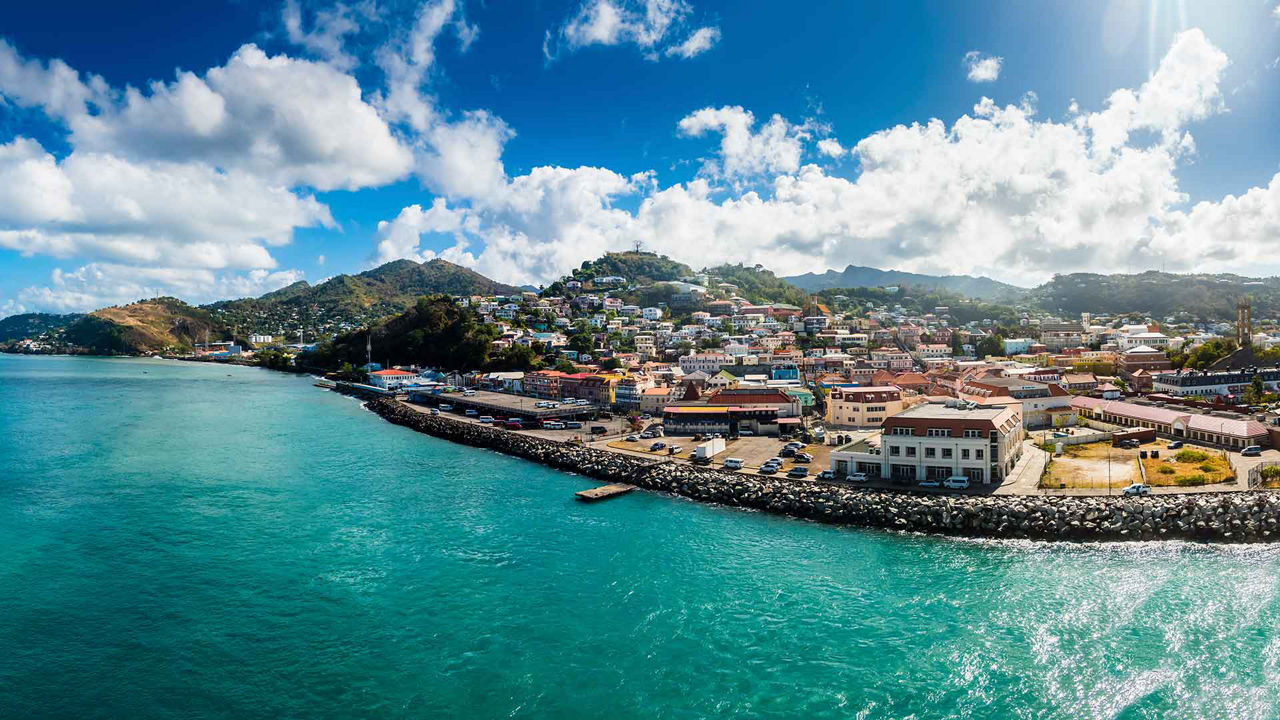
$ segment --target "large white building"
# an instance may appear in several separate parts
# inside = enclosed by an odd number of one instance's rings
[[[919,405],[885,419],[879,449],[858,443],[831,453],[831,469],[838,477],[860,472],[874,479],[884,479],[903,484],[913,484],[926,479],[942,479],[962,474],[975,484],[999,482],[1013,469],[1021,455],[1024,432],[1019,410],[1016,406],[978,407],[952,400],[945,404],[933,403]]]
[[[711,375],[716,373],[724,365],[734,365],[734,358],[726,353],[710,352],[706,353],[696,353],[679,357],[679,366],[684,373],[702,372]]]

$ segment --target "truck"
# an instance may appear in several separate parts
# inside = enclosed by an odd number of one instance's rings
[[[701,459],[709,459],[725,450],[726,446],[724,438],[712,438],[701,443],[695,446],[694,450],[693,457]]]

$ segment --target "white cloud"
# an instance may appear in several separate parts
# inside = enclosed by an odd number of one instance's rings
[[[985,56],[977,50],[966,52],[964,59],[964,64],[967,71],[967,77],[970,81],[978,83],[992,82],[998,79],[1003,63],[1003,58],[998,56]]]
[[[678,126],[680,133],[689,137],[700,137],[709,132],[722,133],[718,161],[710,160],[704,163],[703,170],[706,174],[734,179],[744,179],[764,173],[789,173],[798,170],[803,150],[803,142],[809,137],[805,127],[791,124],[779,115],[775,115],[756,131],[754,114],[739,106],[717,108],[703,108],[680,120]]]
[[[659,189],[650,174],[627,178],[602,168],[538,168],[452,210],[468,220],[447,230],[458,236],[448,251],[482,272],[508,282],[549,281],[600,252],[628,248],[633,241],[697,266],[727,261],[759,262],[786,274],[859,263],[927,272],[979,272],[1029,284],[1060,271],[1113,271],[1133,267],[1224,269],[1268,261],[1267,249],[1280,228],[1280,177],[1267,188],[1181,210],[1186,197],[1179,188],[1175,171],[1195,149],[1186,125],[1222,110],[1219,82],[1227,60],[1197,30],[1179,35],[1157,72],[1138,91],[1117,90],[1100,112],[1072,112],[1062,121],[1037,118],[1033,94],[1018,105],[999,106],[985,98],[950,125],[938,120],[886,129],[862,139],[852,148],[861,170],[853,180],[830,175],[818,166],[801,164],[809,130],[777,116],[759,128],[750,112],[738,107],[699,110],[680,121],[678,130],[687,136],[722,133],[719,151],[698,180]],[[844,147],[832,138],[818,140],[818,152],[831,156]],[[1154,138],[1136,143],[1129,134],[1141,128],[1159,131]],[[639,198],[638,210],[630,212],[616,206],[621,198]],[[737,190],[734,180],[752,177],[765,180]],[[404,246],[408,254],[419,253],[416,233]]]
[[[81,79],[78,72],[58,58],[43,64],[40,60],[23,58],[11,44],[0,38],[0,93],[24,107],[41,107],[52,116],[61,118],[82,115],[93,105],[103,102],[107,97],[109,90],[105,82],[99,76],[89,76],[87,82]]]
[[[817,149],[824,155],[834,158],[840,157],[846,153],[846,149],[836,140],[831,138],[825,138],[817,142]]]
[[[689,59],[709,50],[720,40],[721,32],[718,27],[710,26],[697,29],[682,43],[667,48],[665,54],[669,56],[678,56],[685,59]]]
[[[672,43],[671,38],[684,28],[694,9],[687,0],[585,0],[578,10],[555,32],[548,31],[543,53],[549,60],[554,59],[561,43],[570,51],[594,45],[611,46],[630,44],[637,46],[648,60],[656,60],[663,55],[688,59],[712,48],[720,40],[720,29],[716,26],[706,26],[693,29],[683,41]]]
[[[203,77],[181,71],[174,83],[153,83],[146,94],[131,88],[125,90],[123,103],[100,115],[83,115],[71,118],[72,142],[79,149],[108,152],[137,160],[202,161],[221,168],[244,170],[283,185],[307,185],[321,190],[352,189],[385,184],[407,175],[412,163],[411,151],[399,142],[374,108],[363,100],[356,80],[329,65],[282,56],[269,56],[253,45],[244,45],[223,66],[210,69]]]
[[[281,11],[281,19],[289,42],[304,48],[314,55],[322,58],[339,69],[348,70],[358,65],[357,59],[345,48],[346,38],[359,32],[362,20],[367,21],[374,19],[376,15],[371,2],[365,2],[354,8],[340,2],[313,12],[310,30],[304,27],[304,10],[297,0],[286,0]]]
[[[1280,4],[1277,4],[1272,11],[1272,15],[1278,20],[1280,20]]]
[[[33,140],[21,138],[0,147],[0,178],[13,180],[0,195],[0,246],[26,253],[66,257],[81,255],[140,263],[159,263],[171,266],[215,268],[270,268],[275,264],[265,246],[287,244],[295,227],[335,225],[326,207],[309,197],[300,196],[241,172],[221,172],[200,164],[134,163],[114,155],[76,151],[59,163]]]
[[[92,263],[69,271],[54,269],[51,273],[48,285],[27,287],[19,291],[16,301],[11,301],[6,309],[15,312],[38,310],[61,313],[86,312],[106,306],[125,304],[141,299],[163,296],[175,296],[188,301],[198,303],[230,298],[254,296],[284,287],[304,278],[298,270],[273,271],[255,270],[244,273],[215,273],[205,269],[144,268],[114,264]]]

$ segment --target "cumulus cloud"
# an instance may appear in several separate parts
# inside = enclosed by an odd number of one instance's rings
[[[624,249],[634,241],[697,266],[732,260],[762,264],[788,274],[858,263],[928,272],[982,272],[1018,282],[1035,283],[1055,272],[1078,270],[1113,271],[1127,266],[1222,269],[1262,261],[1280,223],[1280,178],[1267,188],[1181,210],[1187,196],[1178,187],[1176,170],[1195,150],[1187,125],[1222,110],[1219,82],[1227,60],[1197,29],[1179,35],[1155,74],[1137,90],[1117,90],[1096,113],[1077,110],[1061,121],[1038,118],[1032,95],[1017,105],[1000,106],[986,97],[950,125],[939,120],[886,129],[859,140],[851,150],[860,167],[856,178],[836,177],[802,160],[809,137],[806,127],[777,116],[761,127],[748,110],[737,107],[699,109],[679,122],[678,131],[689,137],[720,133],[721,145],[697,180],[660,188],[649,174],[625,177],[603,168],[539,168],[500,184],[488,195],[449,210],[467,219],[448,228],[453,256],[506,282],[549,281],[601,251]],[[830,156],[847,150],[834,138],[817,140],[818,152]],[[420,257],[418,233],[401,246],[403,254]],[[761,179],[744,190],[732,180],[747,177]],[[633,212],[618,207],[623,198],[639,204]],[[1158,131],[1136,142],[1133,133],[1141,129]]]
[[[639,48],[648,60],[657,60],[662,56],[692,58],[712,48],[720,40],[720,29],[716,26],[705,26],[694,29],[681,41],[673,40],[685,26],[694,9],[687,0],[586,0],[557,31],[548,31],[543,53],[550,60],[555,58],[561,46],[571,51],[594,45],[611,46],[630,44]]]
[[[967,79],[977,83],[992,82],[998,79],[1003,63],[1003,58],[998,56],[985,56],[977,50],[966,52],[964,59],[964,65],[967,71]]]
[[[816,145],[818,149],[823,155],[834,158],[840,157],[846,153],[846,149],[836,140],[831,138],[825,138],[818,141]]]
[[[717,108],[703,108],[678,121],[678,129],[681,134],[690,137],[700,137],[708,133],[721,133],[719,160],[706,160],[702,170],[707,175],[738,179],[745,179],[765,173],[794,173],[800,166],[804,142],[810,135],[804,126],[793,125],[779,115],[775,115],[757,130],[754,115],[740,106]]]
[[[303,279],[303,274],[297,270],[271,271],[260,269],[242,273],[217,273],[203,269],[142,268],[131,266],[101,263],[93,263],[68,271],[56,268],[51,272],[48,285],[27,287],[19,291],[16,298],[5,309],[15,313],[36,309],[58,313],[83,312],[111,305],[125,304],[141,299],[163,296],[176,296],[191,302],[207,302],[221,299],[259,295],[288,285]]]

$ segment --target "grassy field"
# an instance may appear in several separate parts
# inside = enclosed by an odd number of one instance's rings
[[[1149,458],[1142,460],[1148,483],[1153,486],[1195,486],[1220,483],[1234,478],[1234,474],[1229,462],[1220,452],[1202,448],[1185,448],[1174,451],[1163,450],[1159,459]]]

